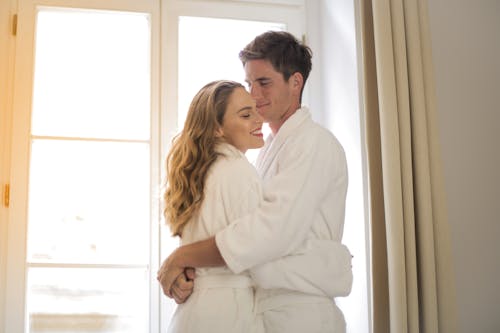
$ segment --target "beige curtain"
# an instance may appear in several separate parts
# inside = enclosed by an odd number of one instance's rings
[[[372,287],[373,292],[372,317],[373,333],[431,332],[456,333],[456,317],[452,261],[437,131],[434,88],[427,14],[427,0],[360,0],[362,36],[362,51],[364,71],[364,100],[368,157],[371,229]]]

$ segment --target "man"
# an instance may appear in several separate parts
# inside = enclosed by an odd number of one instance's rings
[[[268,124],[272,132],[261,151],[256,166],[263,181],[264,199],[259,209],[249,215],[239,219],[210,239],[180,247],[167,258],[160,269],[158,278],[166,295],[181,303],[191,290],[180,288],[184,268],[226,265],[235,273],[249,269],[258,287],[256,293],[256,311],[267,332],[345,332],[345,323],[342,314],[333,301],[333,297],[348,295],[352,284],[351,256],[346,247],[341,244],[343,230],[347,184],[347,167],[344,152],[340,144],[330,132],[313,122],[307,108],[301,106],[302,92],[311,69],[311,52],[309,48],[299,43],[293,35],[285,32],[267,32],[257,37],[240,52],[240,58],[243,63],[250,92],[256,102],[257,110]]]

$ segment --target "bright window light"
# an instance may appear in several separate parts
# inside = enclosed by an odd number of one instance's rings
[[[182,128],[189,105],[192,99],[199,89],[212,80],[227,79],[239,82],[245,85],[245,76],[243,68],[238,56],[239,52],[256,36],[268,30],[285,30],[286,26],[281,23],[197,17],[179,17],[179,73],[178,86],[179,90],[178,111],[178,127]],[[247,156],[251,162],[255,160],[258,150],[248,150]],[[269,131],[266,126],[264,132],[265,136]]]
[[[28,210],[28,264],[27,306],[30,333],[44,332],[145,333],[149,331],[149,290],[151,208],[151,137],[150,130],[151,108],[150,28],[149,15],[141,13],[53,8],[43,8],[37,12],[29,193]]]
[[[100,11],[78,10],[39,10],[37,21],[34,91],[33,102],[32,133],[38,135],[127,139],[149,139],[150,134],[150,28],[147,14]]]

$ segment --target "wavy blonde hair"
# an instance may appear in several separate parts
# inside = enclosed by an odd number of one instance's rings
[[[243,88],[242,84],[233,81],[219,80],[205,85],[195,96],[190,105],[183,129],[172,141],[172,146],[167,156],[166,163],[166,189],[164,193],[164,216],[173,236],[181,236],[184,227],[194,215],[198,212],[204,197],[204,186],[208,170],[220,154],[216,152],[215,147],[221,139],[216,136],[216,131],[221,127],[229,99],[236,88]]]

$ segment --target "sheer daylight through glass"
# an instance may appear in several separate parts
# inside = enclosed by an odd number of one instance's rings
[[[34,81],[32,114],[28,225],[28,259],[27,307],[29,315],[29,332],[59,333],[68,332],[130,333],[147,332],[149,328],[149,271],[151,203],[150,188],[150,123],[151,115],[150,22],[149,14],[128,12],[54,8],[41,8],[37,13]]]
[[[286,26],[281,23],[197,17],[185,17],[179,17],[179,75],[178,84],[179,90],[178,113],[178,127],[182,128],[189,105],[193,97],[200,88],[210,81],[221,79],[227,79],[239,82],[246,86],[244,70],[238,56],[239,52],[256,36],[268,30],[285,30]],[[254,160],[258,151],[250,150],[246,154],[250,161]],[[266,136],[269,132],[266,125],[263,130]]]

